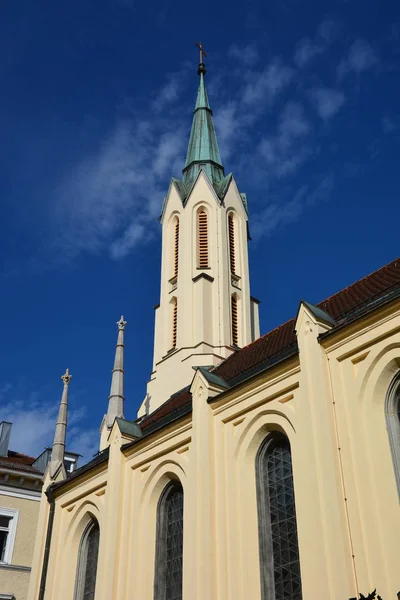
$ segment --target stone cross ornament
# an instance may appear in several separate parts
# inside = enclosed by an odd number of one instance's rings
[[[69,385],[70,382],[72,378],[72,375],[70,375],[69,370],[67,367],[65,374],[61,376],[61,378],[65,385]]]
[[[123,314],[120,319],[117,323],[117,325],[119,330],[124,330],[126,325],[127,325],[127,321],[124,321],[124,319]]]

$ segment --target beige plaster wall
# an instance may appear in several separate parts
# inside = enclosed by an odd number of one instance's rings
[[[12,562],[16,565],[31,566],[35,540],[40,503],[37,501],[3,495],[0,492],[0,507],[15,509],[19,511],[17,528]]]
[[[0,593],[9,594],[13,594],[16,600],[27,600],[30,572],[14,570],[0,566]]]
[[[157,502],[170,479],[179,478],[184,489],[184,548],[183,595],[186,600],[254,600],[261,599],[255,471],[255,456],[269,431],[278,430],[289,436],[292,452],[301,569],[304,600],[344,600],[377,588],[384,600],[394,599],[399,588],[397,548],[400,537],[399,503],[384,418],[385,392],[393,376],[400,368],[400,307],[393,304],[323,340],[318,336],[329,331],[329,326],[317,320],[304,306],[300,310],[296,325],[300,353],[219,397],[198,371],[192,383],[193,414],[137,442],[121,453],[122,439],[116,424],[111,434],[108,466],[98,467],[94,474],[87,473],[57,492],[56,513],[45,600],[72,600],[80,536],[92,515],[99,520],[101,534],[96,599],[153,600]],[[42,560],[36,560],[28,600],[36,600]],[[46,521],[44,517],[37,542],[38,556],[43,549]],[[206,400],[211,396],[216,397],[210,405]]]
[[[30,574],[30,568],[32,564],[35,540],[40,504],[38,501],[21,498],[0,494],[0,508],[9,508],[19,510],[15,541],[11,565],[18,567],[29,567],[29,570],[15,569],[0,565],[0,593],[13,593],[17,600],[26,600],[27,596]]]

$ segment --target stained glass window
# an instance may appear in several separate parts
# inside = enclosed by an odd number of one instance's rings
[[[77,584],[76,587],[75,600],[94,600],[95,596],[96,578],[100,536],[99,526],[97,521],[93,521],[86,530],[82,538],[78,562]]]
[[[390,384],[386,398],[385,406],[386,420],[390,446],[393,460],[394,471],[398,489],[399,497],[400,495],[400,374],[397,375]]]
[[[155,600],[182,600],[182,575],[183,553],[183,490],[180,483],[174,482],[165,489],[160,501],[158,509],[157,542],[155,573]]]
[[[263,600],[302,600],[301,580],[294,492],[291,454],[289,441],[284,436],[269,436],[261,448],[257,458],[257,479],[260,549],[260,561],[262,596]]]

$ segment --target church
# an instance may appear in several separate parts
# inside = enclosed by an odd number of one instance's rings
[[[199,84],[187,154],[181,179],[172,178],[161,211],[162,245],[160,302],[155,311],[154,362],[146,394],[134,422],[124,418],[124,346],[129,329],[123,317],[117,323],[117,344],[107,411],[100,428],[98,456],[71,474],[66,472],[64,459],[70,374],[66,372],[51,458],[45,476],[28,598],[34,600],[348,600],[376,589],[384,600],[394,600],[400,588],[398,549],[400,537],[400,260],[396,260],[316,305],[300,300],[295,317],[260,337],[257,300],[250,293],[248,253],[248,201],[232,174],[225,175],[205,84],[206,67],[201,59],[198,69]]]

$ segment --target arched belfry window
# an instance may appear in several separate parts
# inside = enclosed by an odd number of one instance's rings
[[[157,512],[157,529],[154,594],[154,600],[182,600],[183,549],[183,507],[184,497],[182,485],[174,481],[165,488],[160,499]]]
[[[397,484],[397,488],[400,496],[400,372],[392,381],[389,387],[386,399],[385,408],[387,427],[395,474]]]
[[[98,557],[100,536],[100,530],[97,520],[92,520],[83,533],[80,545],[78,560],[75,594],[74,600],[94,600],[96,583]]]
[[[208,225],[208,215],[204,209],[200,209],[197,214],[197,231],[198,253],[198,268],[203,269],[208,268],[209,264],[209,258]]]
[[[231,323],[232,345],[238,346],[239,341],[238,320],[238,303],[237,298],[234,293],[231,297]]]
[[[179,219],[177,216],[174,220],[173,235],[173,277],[176,278],[178,274],[179,258]]]
[[[231,274],[236,275],[236,265],[235,242],[235,222],[234,217],[232,213],[228,214],[228,230],[229,250],[230,268]]]
[[[172,349],[175,349],[177,344],[177,337],[178,315],[178,302],[176,297],[172,299],[172,343],[171,345]]]
[[[259,530],[260,566],[262,600],[302,600],[302,594],[296,516],[290,443],[287,438],[280,434],[271,434],[266,438],[257,455],[256,462],[257,495]]]

